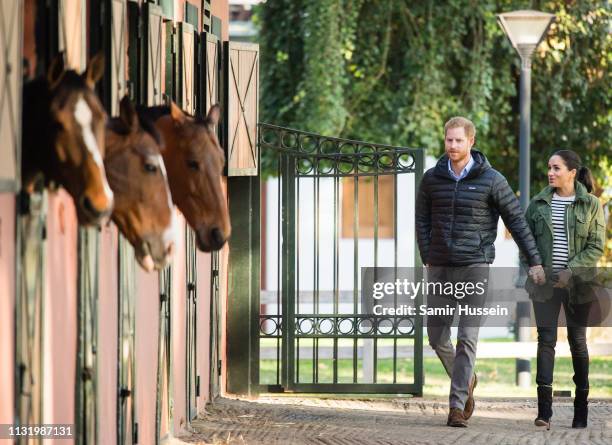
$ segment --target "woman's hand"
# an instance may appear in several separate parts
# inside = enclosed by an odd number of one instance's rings
[[[554,286],[556,288],[566,288],[568,285],[570,278],[571,280],[572,273],[570,269],[564,269],[560,271],[559,270],[557,277],[557,281]]]
[[[543,285],[546,281],[545,273],[543,268],[541,265],[531,266],[528,273],[529,277],[533,280],[535,284],[539,285]]]

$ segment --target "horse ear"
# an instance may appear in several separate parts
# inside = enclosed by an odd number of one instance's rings
[[[131,101],[127,95],[122,98],[120,102],[120,119],[129,130],[132,133],[136,133],[140,127],[138,116],[134,107]]]
[[[47,71],[47,81],[53,89],[61,80],[63,76],[65,71],[64,62],[64,56],[63,52],[56,55]]]
[[[210,109],[206,117],[206,122],[212,132],[214,129],[218,124],[220,119],[221,112],[221,108],[218,104],[214,104]]]
[[[182,110],[176,105],[174,101],[171,101],[170,106],[170,113],[172,118],[175,123],[182,124],[186,121],[186,117]]]
[[[104,73],[104,54],[101,52],[99,52],[90,60],[85,71],[84,76],[85,81],[88,87],[93,90],[95,85],[102,77]]]

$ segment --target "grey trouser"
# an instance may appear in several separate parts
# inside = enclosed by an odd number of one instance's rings
[[[459,315],[458,324],[457,345],[456,352],[450,339],[451,329],[453,322],[453,315],[436,315],[427,317],[427,330],[429,338],[429,343],[438,356],[451,380],[449,403],[450,408],[458,408],[463,410],[468,396],[469,385],[474,371],[478,337],[480,324],[483,317]],[[486,294],[489,272],[489,265],[484,263],[467,266],[457,267],[451,267],[429,266],[428,271],[428,282],[456,283],[461,282],[482,282],[486,292],[482,295],[470,295],[459,299],[435,293],[427,295],[427,308],[457,307],[458,304],[483,307],[486,299]]]

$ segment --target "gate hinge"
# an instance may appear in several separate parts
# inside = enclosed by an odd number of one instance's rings
[[[196,384],[195,393],[196,397],[200,397],[200,375],[196,376]]]
[[[136,421],[134,424],[133,441],[133,443],[136,444],[138,443],[138,424]]]

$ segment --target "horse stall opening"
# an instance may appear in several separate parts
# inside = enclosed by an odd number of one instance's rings
[[[205,410],[205,404],[221,392],[219,376],[221,357],[220,301],[224,292],[227,246],[219,253],[204,252],[193,223],[175,206],[172,258],[163,270],[147,272],[137,243],[119,220],[108,215],[87,226],[82,225],[83,199],[74,200],[75,191],[41,174],[20,193],[21,122],[29,117],[21,115],[22,75],[26,83],[54,74],[60,60],[65,70],[88,71],[82,78],[87,81],[94,77],[96,54],[104,54],[104,74],[94,89],[108,116],[125,123],[122,96],[127,95],[135,105],[149,106],[175,103],[187,114],[203,120],[211,106],[220,102],[221,38],[227,38],[228,2],[187,0],[150,2],[121,0],[24,0],[1,6],[0,38],[2,66],[12,67],[0,73],[0,130],[0,356],[6,365],[0,371],[0,423],[27,425],[45,423],[70,424],[77,443],[158,443],[188,431],[190,422]],[[158,154],[162,178],[166,170]],[[216,36],[211,33],[212,22],[217,24]],[[157,132],[143,125],[144,130],[155,136]],[[51,80],[68,77],[65,71]],[[21,443],[37,443],[22,437]],[[75,106],[74,117],[82,120]],[[93,129],[97,116],[90,117]],[[116,203],[120,193],[113,189]],[[112,177],[108,164],[105,175]]]

